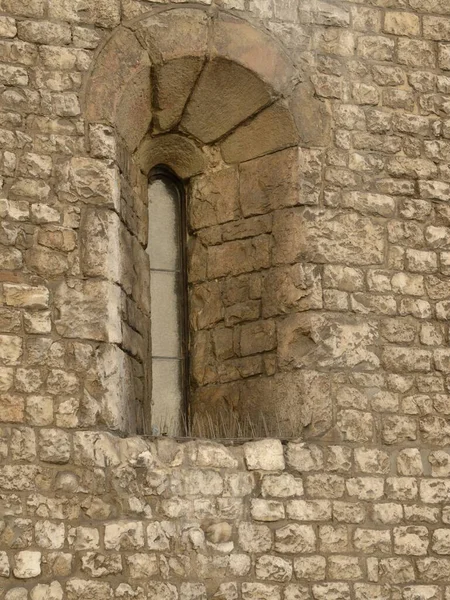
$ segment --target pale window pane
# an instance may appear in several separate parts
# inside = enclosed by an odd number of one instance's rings
[[[148,252],[151,257],[151,269],[179,270],[179,231],[178,215],[179,209],[178,204],[179,202],[177,190],[163,180],[154,180],[149,187],[149,229]]]
[[[180,361],[175,359],[153,359],[152,364],[152,426],[157,428],[157,433],[165,433],[169,435],[178,435],[180,431],[181,418],[182,412],[182,398],[180,392],[181,375],[180,370]]]
[[[176,183],[163,175],[158,179],[154,179],[150,182],[148,190],[149,208],[149,236],[147,250],[150,259],[151,355],[152,367],[151,404],[152,427],[154,432],[178,436],[184,407],[184,384],[182,380],[185,369],[183,352],[184,310],[185,295],[183,288],[186,284],[182,263],[183,253],[182,249],[181,224],[182,198]]]
[[[151,314],[152,354],[155,357],[174,358],[180,358],[179,295],[178,284],[178,274],[174,272],[160,271],[151,270],[150,288],[151,292]]]

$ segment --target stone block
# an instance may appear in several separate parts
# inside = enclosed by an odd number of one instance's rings
[[[20,364],[22,356],[22,349],[23,341],[20,337],[12,335],[0,335],[0,364],[4,366],[14,366]]]
[[[308,554],[314,552],[316,548],[316,535],[314,529],[311,525],[302,525],[295,523],[291,523],[275,530],[275,550],[280,553],[285,554]]]
[[[86,98],[86,118],[92,122],[107,122],[114,125],[116,107],[120,97],[125,90],[128,82],[142,67],[149,66],[150,61],[147,53],[131,31],[125,28],[118,31],[108,42],[97,59],[95,67],[91,76],[90,83]],[[106,4],[107,0],[102,0],[98,4],[99,8]],[[110,3],[112,8],[116,3],[115,1]]]
[[[251,470],[283,470],[285,465],[282,446],[280,440],[263,440],[259,441],[251,442],[244,445],[244,452],[247,468]]]
[[[67,283],[60,283],[55,292],[55,304],[59,311],[59,317],[55,324],[60,335],[65,337],[84,338],[102,341],[117,342],[121,341],[120,291],[114,284],[105,281],[91,280],[72,280]]]
[[[207,28],[208,18],[204,11],[187,8],[182,8],[181,10],[161,12],[138,22],[134,27],[137,37],[148,50],[153,62],[159,64],[183,57],[203,57],[206,52],[208,32]]]
[[[154,91],[154,111],[158,129],[164,131],[172,129],[180,121],[188,99],[203,66],[203,61],[201,57],[191,56],[183,56],[155,66],[153,71]]]
[[[388,11],[385,16],[384,25],[384,31],[387,33],[402,36],[418,36],[420,33],[420,21],[419,16],[413,13],[392,11]]]
[[[290,101],[290,106],[296,125],[299,135],[300,144],[306,148],[318,146],[326,146],[330,139],[331,131],[331,120],[330,111],[326,102],[316,97],[311,84],[303,83],[296,86],[292,94]]]
[[[150,125],[152,118],[151,100],[152,94],[150,72],[150,67],[146,66],[136,73],[132,79],[128,81],[122,95],[118,101],[115,116],[115,123],[118,131],[130,151],[133,152],[146,134]]]
[[[314,555],[312,556],[305,556],[298,559],[294,559],[294,568],[297,579],[303,580],[316,581],[325,579],[326,560],[324,556]]]
[[[64,177],[60,182],[61,196],[71,202],[83,201],[89,204],[99,205],[119,210],[120,188],[117,168],[105,162],[98,159],[84,158],[72,158],[70,162],[67,166],[67,183]]]
[[[33,286],[26,284],[11,284],[4,284],[4,295],[6,305],[15,307],[41,309],[48,307],[49,299],[49,290],[44,286]]]
[[[245,552],[266,552],[270,550],[272,546],[272,533],[268,526],[264,525],[249,523],[241,523],[238,528],[238,536],[239,544]]]
[[[383,231],[379,224],[370,218],[352,213],[337,213],[337,211],[305,208],[307,209],[293,209],[280,211],[275,215],[273,233],[275,241],[274,261],[278,264],[296,262],[300,260],[318,263],[325,263],[344,262],[349,265],[379,264],[383,261],[384,246]]]
[[[19,579],[27,579],[36,577],[41,574],[41,552],[33,551],[25,551],[25,550],[17,553],[14,558],[15,565],[13,571],[15,577]]]
[[[293,119],[290,112],[284,104],[278,102],[262,111],[246,124],[242,125],[227,137],[221,145],[221,152],[226,163],[237,163],[261,156],[296,145],[298,141],[298,136]],[[265,135],[270,130],[271,136]]]
[[[245,68],[236,63],[217,58],[206,64],[196,85],[185,109],[181,127],[193,135],[203,143],[209,143],[223,136],[271,101],[272,96],[270,90],[261,79]]]
[[[189,218],[190,226],[197,229],[223,223],[237,219],[240,215],[238,192],[238,177],[235,169],[229,168],[197,177],[192,179],[189,207]]]
[[[144,535],[143,524],[139,522],[135,522],[131,521],[127,522],[120,522],[105,525],[105,549],[125,550],[129,550],[141,548],[144,546]]]

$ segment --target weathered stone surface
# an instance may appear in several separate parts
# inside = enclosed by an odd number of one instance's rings
[[[278,102],[256,115],[248,124],[244,124],[228,136],[221,145],[221,152],[226,163],[237,163],[296,145],[298,137],[291,114],[285,106]],[[266,134],[266,130],[271,130],[272,134],[269,138]]]
[[[333,211],[314,210],[310,208],[281,211],[276,215],[274,223],[274,238],[276,243],[275,258],[276,263],[291,263],[301,259],[310,262],[333,262],[340,260],[355,265],[374,264],[381,263],[384,249],[384,241],[382,231],[378,224],[369,219],[352,213],[342,214],[337,214]]]
[[[143,172],[147,173],[154,167],[158,165],[163,164],[170,168],[182,179],[191,177],[203,171],[204,167],[204,157],[201,151],[193,141],[183,136],[176,134],[169,135],[154,138],[148,137],[144,138],[136,153],[136,159]]]
[[[202,142],[209,143],[221,137],[247,118],[269,103],[271,96],[270,90],[265,85],[262,80],[238,64],[217,58],[206,64],[186,107],[180,126]]]
[[[155,66],[153,73],[154,81],[155,116],[157,120],[158,128],[163,131],[169,130],[177,124],[181,119],[186,104],[203,65],[203,61],[200,57],[188,56],[184,56],[159,65]]]
[[[117,342],[121,340],[121,331],[119,311],[120,301],[120,291],[115,285],[103,281],[87,280],[73,280],[68,283],[60,284],[55,293],[55,303],[59,311],[59,318],[56,324],[57,329],[62,336],[78,338],[83,337],[89,339]]]
[[[248,443],[244,447],[245,459],[248,468],[252,470],[283,470],[285,466],[282,446],[280,440],[260,440],[262,441]]]

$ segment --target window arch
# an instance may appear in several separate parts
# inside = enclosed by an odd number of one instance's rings
[[[142,430],[151,434],[152,360],[148,360],[147,340],[155,340],[165,321],[150,315],[150,252],[147,248],[148,175],[156,165],[166,165],[184,182],[189,182],[189,299],[191,340],[190,411],[193,422],[196,415],[215,418],[229,408],[240,417],[259,415],[262,409],[269,420],[276,423],[282,406],[284,415],[279,427],[321,433],[329,428],[330,380],[302,357],[304,347],[298,340],[309,339],[309,325],[301,315],[322,307],[319,270],[303,263],[306,232],[319,209],[309,209],[319,201],[323,154],[319,149],[305,150],[302,146],[323,146],[329,131],[329,108],[315,97],[309,82],[300,83],[297,71],[282,47],[268,34],[221,10],[212,15],[202,7],[172,7],[152,11],[114,32],[97,57],[87,82],[84,108],[88,126],[91,158],[72,161],[69,179],[84,201],[109,208],[114,254],[105,252],[105,261],[93,270],[88,263],[83,275],[105,277],[107,319],[114,326],[97,336],[114,346],[117,358],[108,368],[122,383],[122,391],[105,396],[101,417],[109,427],[125,431]],[[59,325],[78,338],[81,330],[66,322],[67,306],[81,303],[95,282],[84,283],[78,298],[68,288],[58,295]],[[164,358],[183,361],[185,390],[170,394],[168,380],[164,379],[163,413],[168,413],[169,398],[180,407],[187,402],[187,355],[182,353]],[[90,246],[102,245],[103,226],[88,231]],[[84,185],[84,176],[99,171],[98,186]],[[99,141],[112,134],[115,144],[108,143],[99,148]],[[290,317],[300,320],[296,329],[289,325]],[[310,388],[321,391],[311,400]],[[104,202],[104,187],[112,187]]]
[[[150,171],[148,187],[148,217],[149,221],[147,250],[150,261],[150,310],[151,314],[150,345],[151,378],[148,386],[151,393],[151,425],[153,433],[179,434],[183,418],[187,416],[189,387],[189,342],[186,249],[186,211],[184,187],[182,183],[171,170],[161,165]]]

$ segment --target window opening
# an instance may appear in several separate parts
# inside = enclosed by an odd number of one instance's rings
[[[148,191],[148,205],[149,229],[147,250],[150,260],[150,289],[151,325],[150,329],[151,387],[151,429],[153,434],[179,435],[188,416],[189,366],[188,345],[189,341],[186,248],[187,229],[184,187],[181,182],[168,168],[160,166],[150,172]]]

